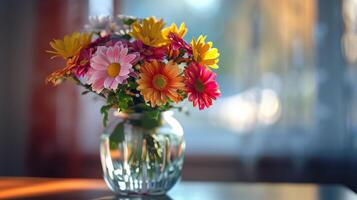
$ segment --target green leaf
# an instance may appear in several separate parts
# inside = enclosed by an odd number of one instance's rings
[[[157,120],[158,119],[160,115],[160,111],[158,110],[153,110],[155,111],[145,112],[144,115],[145,116],[149,118],[151,118]]]
[[[108,122],[109,110],[111,109],[112,105],[108,104],[109,105],[105,105],[101,107],[100,111],[103,116],[103,126],[106,127]]]
[[[179,57],[183,57],[184,53],[185,55],[185,50],[180,49],[179,52],[180,52],[178,56]]]
[[[129,40],[131,39],[131,36],[127,34],[120,36],[124,39]]]
[[[162,152],[162,148],[160,143],[156,137],[156,136],[151,134],[147,134],[146,136],[145,134],[146,141],[147,139],[147,146],[149,155],[150,153],[151,158],[153,161],[157,161],[159,163],[163,163]]]
[[[129,26],[133,24],[137,19],[129,18],[128,19],[124,19],[123,22],[124,24],[129,25]]]
[[[141,112],[146,111],[152,109],[151,106],[147,105],[149,104],[143,103],[137,103],[130,108],[137,112]]]
[[[154,111],[149,111],[143,112],[141,117],[140,118],[140,119],[130,121],[134,124],[133,125],[139,126],[146,129],[152,129],[156,128],[160,126],[162,122],[161,121],[160,113],[162,113],[158,110],[152,110]]]
[[[118,89],[117,94],[116,92],[117,103],[119,110],[125,112],[127,109],[130,103],[131,101],[132,103],[132,97],[127,95],[124,89]]]
[[[166,103],[166,104],[159,107],[158,108],[160,112],[166,111],[172,108],[172,104],[171,106],[170,103]]]
[[[108,104],[115,104],[116,98],[116,97],[115,93],[112,92],[108,94],[107,101]]]
[[[138,85],[136,81],[137,81],[137,79],[133,77],[130,77],[126,80],[128,80],[128,87],[131,89],[136,89]]]
[[[124,122],[121,122],[117,124],[109,138],[110,145],[110,149],[116,149],[119,143],[123,142],[124,140]]]

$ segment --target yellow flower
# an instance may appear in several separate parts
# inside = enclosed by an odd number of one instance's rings
[[[142,24],[141,24],[137,21],[132,24],[132,30],[129,34],[136,39],[140,40],[145,44],[149,46],[156,47],[158,47],[163,46],[167,44],[167,41],[162,32],[162,30],[165,24],[164,23],[162,18],[158,22],[155,17],[151,17],[143,20]]]
[[[81,48],[83,47],[87,47],[91,42],[91,34],[74,32],[71,36],[65,35],[63,40],[58,39],[54,39],[54,40],[50,42],[50,46],[55,50],[53,51],[46,51],[55,55],[52,57],[63,57],[64,59],[68,59],[78,54]]]
[[[145,101],[150,103],[152,107],[163,105],[171,100],[177,103],[183,99],[179,92],[184,90],[183,76],[180,74],[180,70],[178,66],[174,61],[170,61],[166,64],[162,62],[158,62],[156,59],[151,62],[146,62],[141,66],[140,71],[140,79],[136,81],[139,85],[137,89],[138,89],[143,96]]]
[[[177,26],[175,23],[172,23],[171,26],[168,27],[163,29],[163,31],[162,31],[164,36],[167,37],[170,32],[172,32],[176,34],[180,37],[183,38],[186,34],[188,30],[187,29],[185,25],[185,23],[181,23],[180,27],[178,29]]]
[[[218,57],[219,57],[219,53],[217,48],[212,48],[212,42],[210,41],[206,43],[205,42],[206,36],[204,36],[200,35],[197,41],[193,38],[191,42],[192,49],[194,60],[199,63],[203,65],[208,66],[214,69],[218,69],[219,67],[217,64],[219,60]]]

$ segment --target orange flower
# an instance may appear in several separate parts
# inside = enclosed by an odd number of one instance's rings
[[[58,70],[50,74],[46,79],[46,83],[52,83],[54,86],[62,82],[60,81],[69,76],[77,65],[78,62],[82,65],[86,65],[85,60],[78,60],[81,59],[80,51],[84,48],[88,47],[91,41],[92,34],[74,32],[72,35],[65,35],[63,39],[64,40],[56,39],[50,42],[50,45],[53,49],[53,51],[46,51],[55,55],[51,58],[58,57],[63,57],[66,61],[66,67]]]
[[[69,76],[74,68],[76,67],[76,63],[78,58],[78,55],[67,60],[67,62],[66,67],[58,70],[50,74],[46,79],[46,84],[52,83],[50,84],[54,85],[57,85],[61,83],[61,80],[67,76]]]
[[[183,99],[179,92],[184,90],[183,78],[180,74],[180,70],[177,64],[170,60],[167,64],[155,60],[151,62],[146,62],[141,66],[140,71],[140,79],[136,81],[139,85],[137,89],[138,89],[143,96],[145,101],[150,103],[152,107],[163,105],[171,100],[177,103]]]

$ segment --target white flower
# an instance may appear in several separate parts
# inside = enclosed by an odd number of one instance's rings
[[[123,35],[128,34],[131,30],[131,26],[125,23],[131,20],[141,20],[131,16],[119,15],[114,17],[106,16],[95,16],[89,17],[89,23],[84,26],[85,31],[90,32],[96,32],[103,36],[103,35],[112,34],[114,33],[118,35]]]
[[[96,32],[100,33],[100,32],[104,31],[108,33],[110,31],[111,17],[107,16],[93,16],[89,17],[89,23],[84,26],[85,31],[92,32]]]
[[[117,15],[117,16],[112,19],[114,20],[112,20],[115,25],[114,26],[115,28],[113,29],[115,33],[119,35],[123,35],[128,34],[131,30],[131,26],[124,23],[130,20],[140,20],[137,18],[132,16],[122,15]]]

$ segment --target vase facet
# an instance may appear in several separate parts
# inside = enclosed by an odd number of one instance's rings
[[[173,111],[162,112],[160,118],[160,124],[152,128],[145,128],[136,122],[142,116],[139,114],[121,115],[112,121],[102,135],[100,149],[102,167],[105,181],[111,190],[117,194],[124,195],[160,195],[164,194],[175,185],[176,182],[180,179],[184,156],[185,144],[183,136],[183,130],[179,122],[173,116]],[[145,119],[141,122],[146,123]]]

